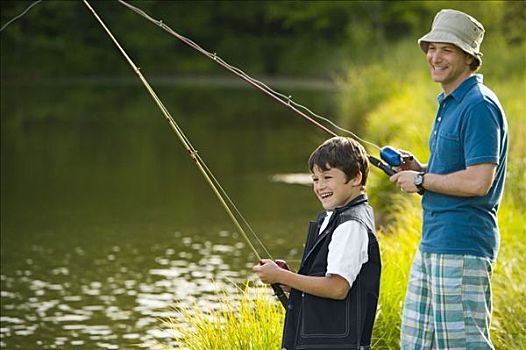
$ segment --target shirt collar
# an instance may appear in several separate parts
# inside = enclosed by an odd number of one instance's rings
[[[343,207],[336,208],[332,210],[325,211],[324,219],[327,219],[331,217],[334,212],[338,213],[343,211],[351,207],[364,203],[368,202],[368,199],[367,194],[363,193],[361,194],[360,194],[356,197],[350,202]],[[319,214],[323,215],[323,211]]]
[[[480,74],[473,74],[468,78],[463,81],[452,93],[446,96],[444,92],[440,93],[437,98],[440,105],[444,100],[450,96],[456,100],[461,100],[471,88],[475,85],[483,83],[483,76]]]
[[[366,194],[365,193],[361,193],[363,194],[360,194],[356,197],[353,200],[343,207],[337,208],[334,211],[339,213],[340,212],[344,211],[349,208],[360,204],[365,203],[368,201],[368,198]]]

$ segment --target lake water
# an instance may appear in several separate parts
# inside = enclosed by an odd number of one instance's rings
[[[168,345],[171,341],[158,318],[174,315],[173,306],[196,303],[203,308],[213,307],[219,300],[218,289],[233,290],[236,284],[255,279],[250,268],[258,261],[239,234],[146,91],[137,83],[82,83],[12,84],[3,81],[1,89],[1,311],[0,346],[7,349],[85,349],[154,348],[157,341]],[[161,84],[159,88],[152,84],[170,112],[274,257],[287,258],[294,267],[299,260],[308,220],[313,219],[320,208],[309,186],[272,181],[274,175],[305,172],[308,155],[327,135],[250,87],[228,87]],[[323,115],[334,115],[334,91],[302,90],[296,87],[293,98]]]

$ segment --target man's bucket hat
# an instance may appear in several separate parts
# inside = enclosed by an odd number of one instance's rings
[[[438,12],[433,21],[431,31],[419,39],[418,43],[421,49],[426,53],[430,42],[454,44],[465,52],[471,55],[481,63],[481,57],[480,46],[483,40],[485,30],[483,26],[474,18],[460,11],[448,9],[445,9]]]

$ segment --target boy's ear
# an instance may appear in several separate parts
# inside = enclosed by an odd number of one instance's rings
[[[362,175],[361,171],[358,171],[357,175],[352,179],[351,180],[352,186],[357,187],[357,186],[361,186],[362,179]]]

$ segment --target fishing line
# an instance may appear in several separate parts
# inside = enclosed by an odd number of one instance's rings
[[[230,205],[233,206],[233,209],[254,236],[267,255],[272,259],[271,255],[239,211],[230,198],[226,193],[191,143],[164,105],[153,89],[137,67],[93,8],[89,4],[86,0],[83,0],[84,3],[92,13],[110,37],[119,50],[139,77],[141,81],[156,103],[165,117],[172,129],[176,134],[186,150],[188,151],[190,156],[193,160],[218,199],[230,217],[232,221],[243,237],[258,260],[262,259],[260,255],[252,243],[247,234],[234,214]]]
[[[348,134],[363,143],[370,145],[381,151],[381,147],[360,137],[351,131],[339,126],[335,123],[328,119],[315,113],[305,106],[293,101],[291,97],[274,90],[262,82],[251,77],[240,69],[227,63],[216,54],[207,51],[190,39],[176,32],[161,20],[154,19],[142,10],[122,0],[117,0],[122,4],[151,22],[162,28],[170,34],[202,54],[215,61],[220,65],[249,83],[263,92],[294,111],[299,114],[310,122],[316,125],[333,136],[338,136],[335,132],[329,129],[312,118],[320,120],[329,124],[336,129]]]
[[[43,0],[37,0],[26,8],[22,13],[17,16],[16,16],[10,20],[0,28],[0,32],[2,31],[9,25],[16,20],[22,17],[33,7],[42,1]]]

